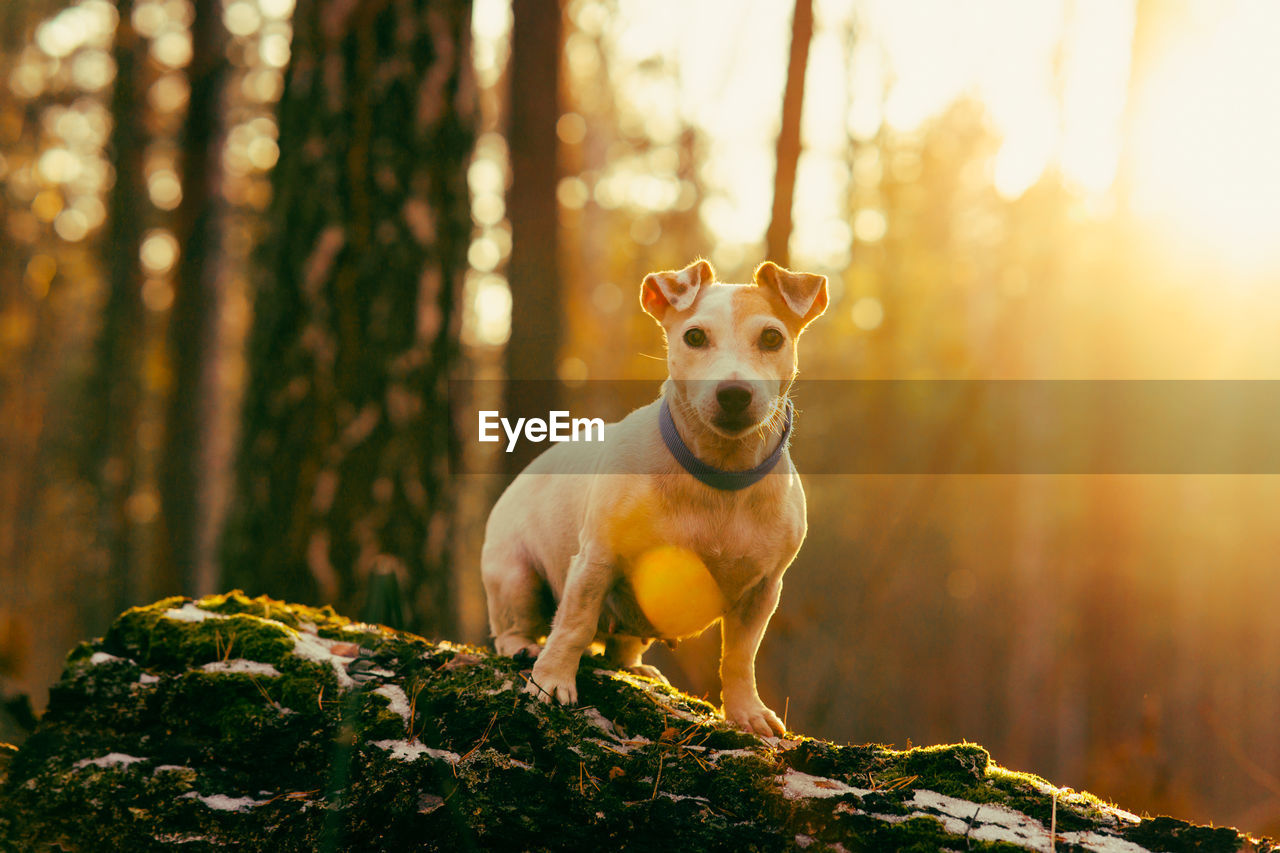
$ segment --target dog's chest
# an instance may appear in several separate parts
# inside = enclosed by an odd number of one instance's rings
[[[673,530],[673,539],[682,540],[677,543],[699,555],[729,601],[734,600],[756,583],[776,561],[774,557],[776,535],[769,528],[769,520],[744,510],[731,512],[688,514]]]
[[[616,518],[612,525],[615,551],[625,566],[656,549],[675,548],[696,556],[713,578],[728,604],[732,603],[784,560],[790,539],[786,532],[804,521],[793,519],[791,503],[780,495],[764,501],[757,496],[729,494],[691,500],[686,497],[650,493]]]

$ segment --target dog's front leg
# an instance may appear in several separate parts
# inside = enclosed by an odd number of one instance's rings
[[[784,734],[784,726],[775,713],[764,704],[758,695],[755,671],[755,658],[767,624],[778,604],[781,588],[781,578],[767,578],[723,617],[721,667],[722,693],[725,719],[744,729],[765,736]]]
[[[597,631],[603,600],[613,580],[613,555],[589,542],[571,561],[564,589],[545,645],[535,662],[530,681],[524,690],[545,702],[556,700],[563,704],[573,704],[577,702],[576,673],[581,656],[594,639]]]

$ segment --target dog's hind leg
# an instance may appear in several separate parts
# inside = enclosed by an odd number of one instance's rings
[[[628,672],[657,680],[665,683],[669,683],[665,676],[655,667],[642,663],[641,658],[644,653],[652,644],[653,640],[627,635],[615,635],[608,636],[605,642],[605,656],[611,665]]]
[[[499,654],[513,657],[523,653],[535,659],[541,650],[536,640],[550,631],[545,601],[550,593],[545,581],[535,570],[521,548],[513,543],[494,545],[486,543],[482,555],[482,575],[488,606],[491,633],[494,638],[495,648]]]

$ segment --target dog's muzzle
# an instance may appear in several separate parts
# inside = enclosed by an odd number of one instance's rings
[[[739,381],[725,381],[717,384],[715,396],[719,408],[713,420],[715,426],[726,431],[737,432],[755,426],[755,422],[749,412],[753,397],[752,389],[747,383]]]

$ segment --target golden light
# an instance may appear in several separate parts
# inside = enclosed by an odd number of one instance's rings
[[[1205,247],[1237,267],[1255,267],[1280,261],[1280,156],[1280,58],[1274,48],[1280,37],[1280,5],[1263,2],[1239,2],[1214,6],[1215,18],[1204,22],[1189,14],[1176,38],[1147,77],[1133,106],[1131,150],[1132,200],[1135,211],[1165,227],[1177,242]]]
[[[253,167],[259,170],[266,171],[275,165],[279,157],[279,146],[273,138],[263,135],[256,138],[247,145],[246,154]]]
[[[560,180],[557,187],[557,199],[563,207],[576,210],[583,208],[591,195],[587,186],[579,177],[567,177]]]
[[[36,32],[36,44],[48,55],[55,58],[67,57],[84,42],[89,34],[89,23],[81,12],[74,7],[64,11],[52,19],[40,25]]]
[[[62,211],[55,219],[53,225],[55,232],[61,238],[69,242],[77,242],[84,239],[88,234],[90,227],[88,220],[84,213],[77,209],[72,208]]]
[[[116,70],[114,60],[106,51],[94,49],[80,52],[72,61],[71,70],[72,79],[76,86],[86,91],[95,92],[104,89],[114,78]]]
[[[467,177],[470,189],[475,193],[499,193],[505,188],[505,176],[501,165],[493,157],[478,157],[469,165]]]
[[[684,637],[701,631],[723,613],[725,604],[721,591],[702,560],[691,550],[674,546],[658,546],[642,552],[626,569],[637,603],[649,621],[664,637]]]
[[[51,148],[43,153],[38,162],[38,170],[42,178],[51,183],[66,183],[72,181],[78,176],[80,169],[80,160],[68,150],[63,148]]]
[[[237,36],[246,37],[251,35],[257,31],[261,25],[261,16],[256,6],[247,0],[236,0],[226,6],[223,16],[223,22],[229,32]]]
[[[295,5],[294,0],[259,0],[258,6],[263,16],[271,19],[282,20],[287,18],[292,15]]]
[[[277,101],[283,93],[283,76],[278,70],[271,68],[264,68],[250,72],[244,76],[241,86],[242,93],[251,100],[263,103],[271,103]]]
[[[154,229],[146,234],[140,248],[140,259],[144,269],[152,275],[162,275],[170,271],[177,262],[179,251],[178,242],[171,232],[164,229]]]
[[[887,234],[888,223],[884,213],[875,209],[861,209],[854,217],[853,234],[862,243],[877,243]]]
[[[53,222],[63,209],[63,201],[61,193],[56,190],[47,189],[38,193],[33,200],[31,206],[32,211],[42,222]]]
[[[142,2],[135,6],[132,13],[131,22],[135,30],[144,37],[154,37],[166,23],[167,17],[162,6],[155,2]]]
[[[27,265],[25,278],[28,290],[32,297],[37,300],[43,299],[47,294],[51,283],[57,271],[57,262],[52,256],[45,254],[36,254]]]
[[[557,366],[557,376],[566,386],[573,387],[581,386],[589,377],[589,367],[584,359],[574,356],[570,356],[561,360]]]
[[[587,127],[584,118],[578,113],[570,112],[561,115],[556,124],[557,135],[561,141],[568,145],[576,145],[581,143],[586,135]]]
[[[259,54],[264,64],[274,68],[285,68],[288,64],[291,52],[288,34],[277,32],[272,32],[264,35],[259,43]]]
[[[83,216],[85,224],[90,231],[102,225],[106,219],[106,208],[101,199],[96,195],[81,195],[72,202],[71,209]]]
[[[170,113],[175,112],[185,105],[190,95],[190,88],[184,74],[172,72],[160,76],[151,86],[148,91],[148,100],[151,106],[159,112]]]
[[[505,202],[502,196],[496,193],[487,192],[482,194],[477,194],[473,200],[472,209],[474,217],[477,223],[483,226],[492,226],[498,224],[505,216]]]
[[[154,39],[150,44],[150,52],[153,58],[161,64],[171,68],[179,68],[184,67],[190,63],[193,53],[191,38],[189,31],[176,29],[168,29]]]
[[[496,244],[488,235],[479,237],[472,242],[468,251],[468,261],[471,267],[482,272],[492,272],[501,261],[501,254]]]
[[[172,305],[174,298],[173,287],[166,280],[155,278],[149,278],[144,281],[141,292],[142,300],[146,308],[153,312],[160,312],[168,310]]]
[[[501,276],[493,274],[468,275],[466,283],[467,297],[463,302],[471,307],[464,321],[464,331],[469,343],[496,346],[506,343],[510,333],[512,302],[509,285]]]
[[[153,204],[161,210],[175,210],[182,201],[182,187],[178,175],[174,170],[167,168],[162,168],[154,171],[147,177],[147,185],[148,193]]]
[[[882,324],[884,317],[884,311],[882,303],[874,297],[862,297],[853,304],[851,311],[851,317],[855,326],[865,331],[870,331],[876,329]]]

